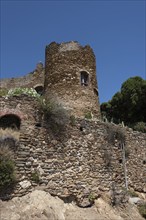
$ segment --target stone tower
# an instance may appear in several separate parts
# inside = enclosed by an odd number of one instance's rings
[[[78,116],[85,116],[85,114],[91,112],[96,118],[100,117],[100,112],[98,92],[96,77],[96,67],[95,56],[92,49],[88,46],[82,47],[79,43],[75,41],[70,42],[58,44],[54,42],[47,46],[46,45],[45,60],[45,83],[44,87],[46,99],[51,95],[61,103],[66,109],[70,110],[73,115]]]

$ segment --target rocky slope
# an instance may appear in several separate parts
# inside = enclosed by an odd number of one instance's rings
[[[0,201],[0,219],[3,220],[143,220],[143,219],[138,212],[135,205],[128,204],[124,207],[118,207],[114,208],[108,204],[101,198],[95,200],[95,204],[91,207],[87,208],[81,208],[77,206],[73,203],[63,203],[65,202],[57,197],[50,196],[50,194],[44,191],[40,190],[36,190],[22,197],[16,197],[11,200],[7,201]]]

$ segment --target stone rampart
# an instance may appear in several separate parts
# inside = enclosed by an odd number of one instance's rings
[[[39,116],[39,110],[36,99],[29,97],[25,96],[10,97],[8,98],[0,97],[1,109],[9,108],[10,109],[19,109],[26,117],[21,121],[20,136],[20,143],[15,155],[16,168],[19,181],[13,193],[13,196],[21,196],[31,191],[36,187],[42,187],[53,195],[57,195],[61,197],[74,196],[81,202],[83,197],[93,194],[97,195],[101,192],[107,192],[112,191],[113,187],[117,190],[125,188],[125,184],[124,169],[122,161],[122,150],[117,139],[112,145],[108,140],[108,124],[98,120],[76,119],[75,125],[68,125],[62,140],[57,138],[43,125],[43,117]],[[126,137],[127,159],[126,159],[128,187],[140,192],[146,192],[145,181],[145,169],[146,135],[124,127],[126,133]],[[40,181],[37,183],[31,179],[34,172],[38,173]],[[111,125],[115,128],[119,126]]]
[[[36,70],[30,73],[25,75],[25,76],[15,78],[11,78],[3,79],[0,81],[0,89],[12,89],[21,87],[22,88],[34,88],[38,85],[40,85],[44,86],[44,69],[36,69]]]

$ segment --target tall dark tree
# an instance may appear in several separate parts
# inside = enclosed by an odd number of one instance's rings
[[[106,114],[107,119],[113,119],[114,122],[117,123],[124,121],[125,124],[130,125],[134,124],[138,122],[146,122],[146,80],[145,80],[138,76],[134,77],[132,77],[127,80],[123,83],[121,87],[121,91],[116,93],[109,102],[101,104],[101,111],[105,116]]]
[[[130,78],[122,84],[121,90],[123,107],[124,107],[124,116],[123,120],[124,120],[129,123],[134,123],[139,121],[143,121],[146,122],[146,80],[144,80],[140,77],[137,76],[137,77]],[[145,112],[144,110],[145,108]]]

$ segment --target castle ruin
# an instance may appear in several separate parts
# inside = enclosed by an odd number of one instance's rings
[[[10,147],[14,153],[14,157],[18,179],[17,184],[11,196],[12,197],[25,195],[37,188],[41,187],[53,195],[68,199],[75,198],[82,207],[90,205],[89,197],[93,194],[96,198],[103,193],[110,194],[114,191],[119,200],[120,193],[125,186],[125,174],[124,165],[126,163],[128,188],[129,188],[141,193],[146,193],[145,180],[145,166],[146,134],[135,131],[126,127],[122,128],[117,125],[103,122],[100,117],[98,90],[96,78],[96,72],[95,57],[92,49],[88,46],[82,47],[76,42],[71,42],[59,44],[52,42],[46,49],[46,55],[45,70],[40,62],[34,71],[27,75],[19,78],[5,79],[1,81],[1,89],[20,88],[33,88],[48,101],[50,96],[55,98],[70,114],[74,116],[74,123],[70,121],[61,135],[61,129],[56,135],[56,128],[53,123],[49,128],[45,125],[50,123],[49,118],[45,118],[36,98],[27,95],[5,96],[0,96],[0,127],[4,130],[8,128],[18,131],[20,135],[19,142],[16,147],[12,142]],[[123,161],[123,148],[121,142],[116,135],[120,131],[124,136],[124,143],[127,153],[124,164]],[[39,182],[36,183],[32,177],[35,172],[39,175]],[[85,114],[89,112],[92,113],[93,117],[86,119]],[[2,136],[0,140],[5,140],[7,136]],[[2,198],[8,195],[1,195]],[[111,143],[111,136],[113,140]]]

